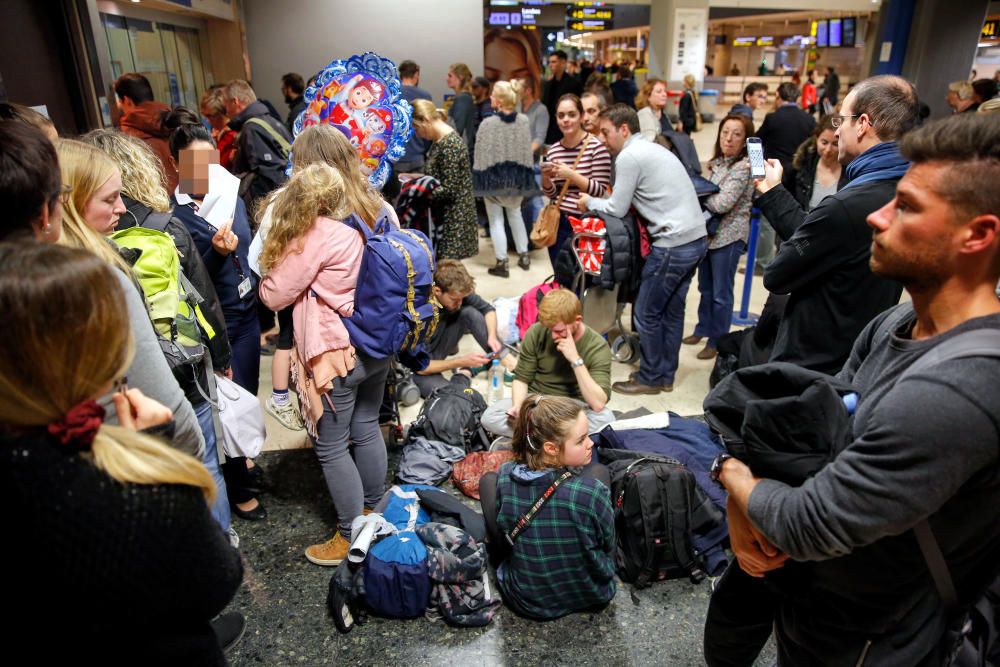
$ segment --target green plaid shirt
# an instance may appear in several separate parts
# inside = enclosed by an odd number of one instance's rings
[[[526,612],[541,618],[553,618],[608,602],[616,593],[613,556],[615,540],[614,517],[609,488],[593,478],[576,475],[564,481],[515,542],[500,574],[500,585],[506,595],[514,598]],[[500,469],[497,486],[498,528],[506,535],[548,488],[562,470],[551,470],[538,478],[527,480],[511,475],[515,463],[505,463]]]

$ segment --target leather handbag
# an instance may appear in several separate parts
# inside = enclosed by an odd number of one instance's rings
[[[531,241],[538,247],[549,247],[555,244],[557,237],[561,212],[560,207],[570,185],[570,180],[566,179],[557,200],[546,205],[539,214],[533,226],[530,236]],[[584,139],[572,167],[575,170],[586,148],[589,138],[589,133]]]

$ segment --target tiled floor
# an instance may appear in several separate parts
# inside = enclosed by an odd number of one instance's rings
[[[707,581],[697,586],[683,580],[664,582],[638,592],[622,585],[609,607],[597,614],[578,614],[548,623],[530,622],[502,609],[487,628],[458,629],[424,619],[408,621],[373,619],[344,636],[337,632],[324,606],[332,570],[311,565],[302,555],[303,547],[331,536],[336,522],[320,469],[303,432],[289,432],[268,415],[267,451],[256,460],[269,479],[269,490],[260,497],[269,512],[268,520],[257,523],[236,521],[246,570],[244,583],[230,607],[244,612],[248,620],[247,634],[229,657],[233,665],[526,665],[549,664],[584,665],[702,665],[701,636],[710,591]],[[683,415],[700,414],[713,362],[694,358],[701,346],[682,346],[679,371],[673,393],[639,397],[613,396],[609,406],[622,412],[641,406],[654,411],[671,410]],[[494,261],[489,240],[482,239],[478,256],[466,261],[482,297],[518,296],[551,273],[546,251],[533,252],[530,272],[512,268],[510,280],[499,279],[486,274]],[[715,123],[695,135],[701,157],[709,157],[715,137]],[[695,280],[688,295],[685,333],[693,331],[699,297]],[[759,277],[754,279],[750,311],[759,312],[766,296]],[[270,390],[270,357],[264,357],[261,372],[261,395],[264,399]],[[614,363],[613,380],[623,380],[634,367]],[[391,479],[400,450],[389,448],[389,475]],[[774,649],[769,646],[757,664],[772,665]],[[404,424],[416,416],[418,405],[403,409]],[[462,342],[462,351],[476,349],[470,336]],[[473,385],[484,392],[486,380],[479,377]],[[737,296],[742,292],[743,274],[737,276]],[[441,488],[458,495],[450,483]]]

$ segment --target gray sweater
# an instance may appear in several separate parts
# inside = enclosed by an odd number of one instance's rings
[[[200,459],[205,447],[204,438],[195,414],[169,367],[159,345],[142,296],[129,278],[122,271],[114,270],[114,274],[118,278],[125,296],[135,348],[134,358],[126,372],[127,381],[130,388],[138,388],[147,396],[161,403],[173,411],[174,421],[174,436],[171,445]],[[117,415],[110,395],[106,395],[100,402],[108,412],[107,423],[118,424]]]
[[[878,325],[887,315],[879,316],[861,333],[839,378],[853,383],[861,397],[853,422],[854,439],[831,463],[800,487],[793,488],[773,480],[762,480],[750,495],[749,517],[777,547],[799,562],[806,583],[779,612],[777,628],[782,640],[817,653],[829,652],[824,664],[854,664],[868,638],[874,641],[865,664],[919,664],[933,651],[945,625],[940,600],[910,528],[927,517],[945,556],[962,603],[968,603],[983,589],[1000,558],[1000,396],[996,389],[1000,358],[971,358],[948,361],[898,382],[903,371],[927,350],[965,330],[987,327],[1000,329],[1000,315],[976,318],[931,339],[916,341],[909,338],[915,320],[910,303],[896,307],[910,312],[895,333],[875,339]]]
[[[615,162],[615,178],[612,197],[604,199],[592,198],[587,203],[591,210],[623,218],[633,204],[646,222],[653,246],[665,248],[676,247],[707,236],[705,221],[694,188],[686,170],[672,152],[640,135],[633,135],[625,143]]]

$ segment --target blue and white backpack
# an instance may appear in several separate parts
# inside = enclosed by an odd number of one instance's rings
[[[343,221],[361,232],[365,239],[365,247],[358,275],[353,315],[343,320],[354,347],[372,358],[381,359],[401,353],[414,353],[435,332],[439,319],[438,305],[430,298],[436,259],[427,236],[417,230],[397,228],[384,210],[376,222],[374,231],[354,214]]]

